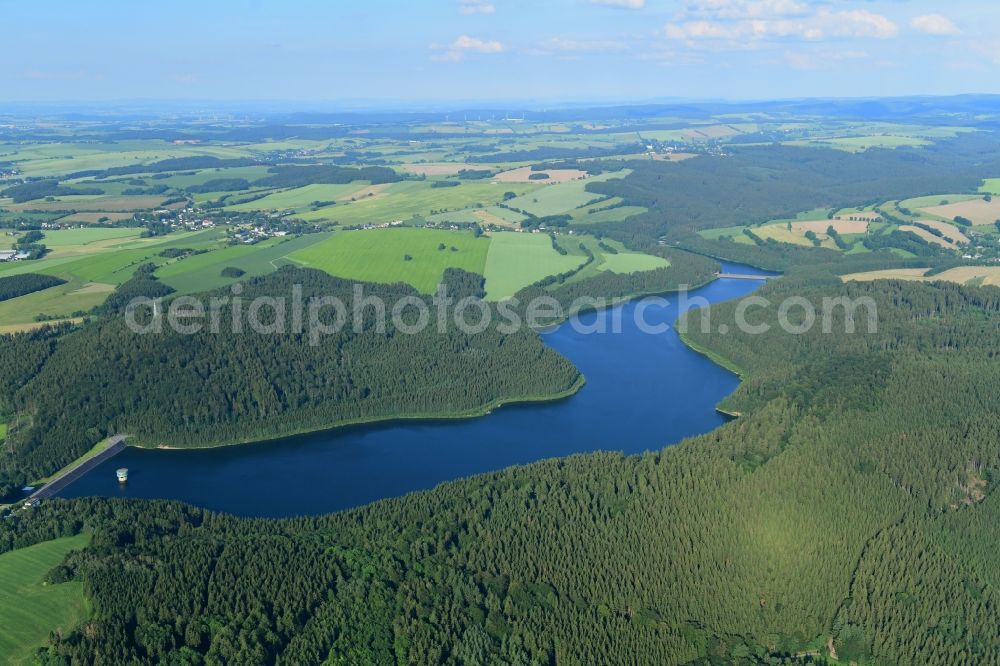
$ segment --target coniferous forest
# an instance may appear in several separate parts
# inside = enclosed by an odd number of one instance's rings
[[[248,309],[257,298],[283,299],[280,311],[269,305],[257,313],[265,333],[254,330],[229,289],[204,295],[205,305],[213,298],[228,301],[218,314],[219,331],[213,332],[208,318],[199,334],[187,335],[165,324],[145,334],[134,333],[125,314],[109,304],[125,305],[133,295],[163,296],[159,282],[138,274],[104,305],[115,313],[63,336],[38,331],[10,337],[0,350],[0,357],[12,371],[5,380],[4,411],[18,415],[8,435],[8,487],[49,473],[70,462],[106,437],[127,432],[136,444],[180,446],[238,443],[327,428],[340,424],[401,417],[473,415],[508,401],[539,399],[566,394],[578,385],[581,375],[566,359],[543,345],[537,334],[523,327],[511,334],[501,334],[496,325],[469,335],[451,323],[442,331],[432,324],[411,335],[399,330],[373,305],[354,308],[355,284],[314,270],[287,268],[244,284],[239,297]],[[331,331],[312,340],[306,319],[311,298],[338,298],[344,305],[344,318],[336,329],[337,312],[328,308],[318,314]],[[384,310],[419,294],[407,285],[366,285],[361,299],[378,299]],[[475,289],[476,276],[452,271],[445,277],[458,295]],[[293,329],[294,289],[299,290],[301,327]],[[404,313],[404,323],[415,324],[417,315],[413,307]],[[148,324],[137,310],[136,323]]]
[[[879,330],[851,335],[789,335],[776,326],[774,308],[759,311],[759,322],[775,325],[766,335],[705,333],[691,320],[688,339],[745,370],[745,382],[728,403],[744,415],[718,430],[647,455],[594,454],[547,461],[442,485],[434,490],[326,517],[270,521],[237,519],[175,504],[99,500],[55,501],[4,522],[4,549],[84,529],[93,531],[92,544],[49,574],[56,580],[82,579],[95,608],[86,626],[52,638],[45,660],[81,663],[624,663],[812,663],[828,641],[844,662],[985,664],[1000,660],[996,494],[988,491],[1000,462],[1000,374],[995,343],[1000,325],[1000,289],[894,282],[842,285],[830,274],[812,273],[771,283],[759,293],[772,300],[795,293],[820,307],[824,296],[871,297],[879,309]],[[713,323],[732,320],[732,304],[711,307]],[[839,309],[832,326],[845,325]]]

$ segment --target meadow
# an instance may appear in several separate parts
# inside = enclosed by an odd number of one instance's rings
[[[41,326],[35,319],[42,315],[62,319],[73,318],[74,313],[88,310],[103,303],[113,290],[131,277],[140,264],[150,262],[158,265],[173,262],[158,255],[164,249],[175,247],[198,249],[215,249],[224,247],[224,234],[219,230],[175,233],[164,237],[140,238],[140,229],[91,228],[47,231],[43,240],[53,248],[42,260],[0,264],[0,275],[35,273],[57,276],[68,281],[64,284],[0,303],[0,332],[11,332]],[[212,276],[198,273],[185,284],[193,291],[204,289]],[[189,258],[212,257],[215,253]]]
[[[565,283],[578,282],[595,276],[602,272],[608,272],[625,274],[657,269],[666,267],[670,265],[666,259],[652,255],[630,251],[618,241],[607,239],[600,241],[591,236],[585,235],[564,236],[559,237],[557,242],[572,255],[585,259],[588,253],[594,257],[593,261],[569,277]],[[602,248],[602,243],[611,249]]]
[[[597,267],[598,270],[624,274],[633,273],[665,268],[670,265],[668,261],[660,257],[640,253],[628,252],[620,252],[616,254],[602,253],[601,257],[602,261]]]
[[[69,142],[63,143],[44,143],[18,148],[14,155],[18,160],[18,166],[25,175],[32,177],[54,177],[87,170],[100,170],[116,167],[146,164],[170,158],[194,156],[213,156],[223,158],[248,157],[250,152],[239,148],[220,145],[177,145],[163,141],[119,141],[114,144],[84,143]]]
[[[921,147],[931,144],[929,140],[912,136],[876,135],[837,137],[790,141],[786,145],[825,147],[833,148],[853,152],[859,152],[874,148],[883,148],[890,149],[902,147]]]
[[[309,209],[313,202],[345,201],[369,186],[368,181],[356,181],[351,183],[341,184],[313,184],[291,189],[279,191],[259,199],[226,207],[227,211],[241,212],[259,210],[304,211]]]
[[[295,217],[300,220],[333,222],[345,226],[382,223],[428,216],[439,213],[495,204],[502,201],[504,192],[527,193],[540,186],[518,183],[494,184],[488,181],[465,181],[454,187],[432,187],[433,180],[421,181],[403,181],[390,184],[371,197],[365,197],[353,202],[343,202],[314,211],[299,214]]]
[[[605,173],[585,179],[581,179],[545,186],[538,190],[515,198],[506,203],[511,208],[524,210],[536,216],[541,217],[566,213],[596,200],[603,198],[601,195],[586,191],[586,186],[590,183],[625,177],[631,172],[627,168],[619,171]]]
[[[46,212],[82,212],[115,213],[150,210],[159,207],[167,198],[163,196],[145,195],[123,195],[119,196],[111,195],[69,195],[56,197],[52,201],[33,201],[17,204],[9,203],[4,206],[11,212],[39,211]]]
[[[489,238],[475,236],[470,232],[398,227],[397,228],[339,232],[322,241],[287,255],[289,259],[302,266],[318,269],[340,278],[379,283],[406,282],[427,295],[434,292],[446,268],[453,267],[483,275],[491,242]]]
[[[562,255],[553,249],[551,239],[547,234],[537,233],[499,232],[492,234],[485,269],[487,300],[498,301],[512,296],[519,290],[551,275],[567,272],[579,267],[586,259],[583,255]]]
[[[115,285],[96,282],[86,282],[75,278],[64,284],[16,298],[0,302],[0,325],[5,333],[37,327],[36,318],[41,315],[56,317],[61,319],[72,318],[73,313],[89,310],[103,303],[113,291]]]
[[[930,195],[908,199],[898,202],[898,207],[914,210],[947,205],[980,198],[979,196],[967,194],[942,194],[938,195]]]
[[[995,195],[1000,195],[1000,178],[987,178],[984,182],[980,189],[980,192]]]
[[[63,560],[69,551],[83,549],[90,539],[85,534],[45,542],[0,555],[0,606],[3,610],[4,623],[0,623],[0,653],[7,664],[33,664],[33,652],[47,642],[50,632],[61,630],[66,633],[86,618],[88,610],[82,582],[72,581],[54,585],[43,582],[45,575]]]
[[[329,239],[330,233],[315,233],[292,238],[274,238],[252,245],[243,244],[225,247],[211,252],[186,257],[167,263],[159,268],[156,274],[163,282],[182,294],[199,292],[217,288],[251,277],[260,276],[272,272],[284,264],[290,263],[289,255]],[[238,268],[246,274],[238,278],[222,276],[222,270],[228,267]]]
[[[531,167],[520,167],[520,168],[504,171],[497,174],[492,179],[502,183],[515,182],[532,182],[532,176],[538,176],[544,174],[547,178],[539,182],[551,184],[565,182],[580,179],[587,176],[586,172],[578,169],[554,169],[536,170]]]
[[[183,189],[188,187],[204,185],[208,181],[220,179],[234,179],[241,178],[250,181],[268,176],[268,166],[247,166],[245,167],[237,167],[202,169],[189,172],[172,173],[167,177],[147,181],[151,183],[166,185],[170,187]]]
[[[647,212],[646,208],[638,206],[624,206],[620,205],[613,207],[599,207],[595,208],[584,207],[573,210],[570,214],[573,219],[573,224],[579,224],[584,225],[611,222],[621,222],[629,217]]]

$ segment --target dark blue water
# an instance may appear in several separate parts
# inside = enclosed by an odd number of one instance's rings
[[[546,458],[599,450],[614,450],[632,453],[658,449],[692,435],[708,432],[726,421],[713,407],[737,387],[738,378],[685,346],[673,329],[656,335],[642,332],[634,323],[635,302],[613,310],[582,316],[584,324],[621,315],[622,333],[580,333],[567,323],[544,336],[545,342],[571,360],[585,375],[587,383],[576,395],[557,402],[503,407],[489,416],[462,421],[402,422],[346,428],[258,444],[199,450],[150,450],[129,448],[76,481],[60,494],[64,497],[99,495],[174,499],[239,515],[275,517],[326,513],[432,487],[443,481]],[[714,303],[739,297],[759,288],[759,281],[721,279],[689,294]],[[679,317],[678,298],[671,294],[670,305],[646,307],[644,317],[647,323],[671,324]],[[117,467],[129,467],[129,484],[120,488],[114,473]],[[764,274],[747,266],[726,264],[723,272]]]

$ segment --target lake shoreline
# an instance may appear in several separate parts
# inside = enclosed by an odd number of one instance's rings
[[[438,415],[399,415],[345,420],[332,425],[294,431],[287,434],[229,442],[188,446],[129,444],[132,448],[176,451],[181,450],[205,450],[257,444],[264,444],[275,441],[336,431],[345,428],[374,425],[391,425],[395,423],[448,421],[481,418],[502,407],[560,401],[573,396],[586,384],[586,379],[582,372],[572,386],[560,392],[546,396],[519,397],[494,401],[479,408]],[[578,309],[562,318],[537,330],[539,334],[554,331],[574,317],[594,312],[601,312],[625,305],[643,298],[679,293],[679,289],[667,289],[636,292],[616,299],[608,305]],[[717,281],[718,277],[714,276],[698,285],[685,285],[688,290],[701,289]],[[717,363],[728,369],[724,363]]]
[[[306,437],[326,433],[333,433],[345,429],[370,426],[386,426],[402,423],[430,423],[469,420],[485,417],[501,407],[556,402],[572,397],[584,387],[586,379],[582,373],[578,373],[578,377],[570,387],[559,392],[543,396],[521,396],[495,400],[482,406],[463,411],[437,414],[407,414],[346,420],[316,428],[304,429],[284,434],[240,441],[187,446],[129,444],[129,448],[152,450],[185,451],[222,449],[259,444],[266,444],[283,440]]]
[[[670,297],[644,309],[644,320],[667,327],[656,336],[634,325],[631,311],[640,307],[637,295],[627,302],[600,309],[594,316],[610,321],[617,309],[625,309],[621,334],[591,335],[569,325],[557,326],[544,335],[544,344],[568,359],[580,373],[560,391],[541,396],[513,397],[446,414],[408,414],[339,422],[334,425],[300,429],[300,433],[201,446],[176,446],[132,441],[117,466],[130,468],[130,484],[117,484],[112,466],[106,465],[76,481],[61,497],[104,496],[175,500],[233,515],[264,518],[327,514],[432,488],[440,483],[544,460],[600,451],[619,451],[626,455],[655,451],[723,425],[732,419],[715,406],[739,387],[739,378],[731,369],[682,342],[675,325],[682,303]],[[759,285],[746,281],[713,279],[698,292],[712,303],[724,302],[756,290]]]

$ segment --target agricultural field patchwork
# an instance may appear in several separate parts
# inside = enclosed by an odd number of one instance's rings
[[[949,204],[919,208],[922,212],[952,221],[956,217],[963,217],[969,220],[975,225],[991,224],[1000,219],[1000,197],[987,201],[982,198],[979,197]]]
[[[526,211],[538,217],[563,214],[604,198],[601,194],[585,191],[588,184],[627,176],[631,171],[624,169],[619,171],[604,173],[600,175],[542,187],[538,190],[513,199],[507,202],[508,207]]]
[[[946,241],[950,240],[950,244],[966,244],[970,243],[969,237],[959,227],[954,224],[937,220],[919,220],[919,223],[936,230],[940,232],[944,235]]]
[[[902,147],[919,147],[928,145],[932,142],[926,139],[910,136],[885,135],[868,135],[864,136],[819,138],[786,142],[790,145],[822,147],[833,148],[853,152],[859,152],[874,148],[885,148],[890,149]]]
[[[574,224],[594,224],[608,222],[621,222],[629,217],[643,213],[647,211],[645,207],[623,205],[623,201],[619,196],[605,201],[592,206],[585,205],[568,212]]]
[[[434,180],[421,181],[404,181],[389,184],[372,196],[344,202],[296,215],[296,219],[337,223],[342,226],[373,224],[404,220],[499,203],[507,191],[523,194],[543,186],[517,183],[497,184],[487,181],[462,181],[460,185],[452,187],[433,187]]]
[[[10,151],[0,152],[0,159],[17,158],[19,168],[27,175],[33,177],[56,177],[77,172],[147,164],[162,160],[173,158],[211,156],[226,159],[252,156],[253,152],[240,147],[208,144],[192,144],[182,145],[159,140],[124,140],[109,144],[87,142],[45,143],[22,147],[18,145],[12,155]]]
[[[12,212],[40,211],[45,212],[87,212],[118,213],[149,210],[159,207],[167,198],[163,196],[147,196],[141,195],[133,196],[69,195],[57,197],[52,201],[32,201],[18,204],[12,203],[5,204],[5,208]]]
[[[368,192],[361,193],[370,185],[365,181],[357,181],[352,183],[342,184],[316,184],[280,191],[255,200],[227,207],[226,210],[235,212],[261,210],[300,211],[309,210],[311,205],[315,202],[329,203],[350,200],[353,196],[361,197],[366,196]]]
[[[795,218],[775,220],[759,225],[734,226],[699,230],[697,234],[708,240],[726,240],[745,245],[754,244],[751,234],[759,238],[804,247],[821,247],[852,255],[882,249],[903,257],[935,255],[934,250],[921,250],[914,242],[950,251],[970,259],[986,260],[997,256],[996,237],[1000,231],[1000,203],[987,196],[971,194],[937,194],[864,206],[838,209],[817,209],[800,213]],[[910,233],[919,240],[898,235],[897,231]],[[836,234],[826,233],[831,226]]]
[[[937,245],[944,248],[953,248],[954,244],[943,238],[931,233],[925,229],[914,225],[901,225],[897,228],[901,231],[909,232],[914,234],[926,242],[933,245]]]
[[[929,269],[925,268],[879,270],[867,272],[850,274],[842,276],[842,281],[868,281],[882,279],[911,280],[928,282],[939,281],[953,282],[970,286],[976,286],[991,285],[1000,287],[1000,266],[962,266],[954,268],[929,276],[925,275]]]
[[[66,283],[0,303],[0,331],[9,332],[29,329],[41,325],[41,320],[77,319],[79,315],[103,303],[116,287],[130,278],[142,263],[164,264],[173,261],[159,255],[168,248],[217,249],[225,246],[224,236],[217,230],[175,233],[165,237],[139,238],[140,230],[133,228],[88,228],[47,231],[42,241],[52,245],[50,253],[40,260],[0,263],[0,275],[5,276],[32,273],[50,275],[64,279]],[[195,279],[207,284],[207,276],[199,275]],[[197,256],[212,257],[214,253]]]
[[[158,278],[181,294],[200,292],[228,285],[240,280],[273,272],[282,266],[293,262],[289,255],[329,239],[330,233],[315,233],[293,238],[273,238],[253,245],[241,244],[224,247],[207,253],[184,257],[169,262],[157,269],[156,274]],[[239,277],[227,277],[221,274],[225,268],[237,268],[244,274]]]
[[[869,224],[868,220],[859,216],[854,219],[826,219],[799,221],[786,220],[773,222],[757,227],[753,227],[751,231],[762,238],[804,246],[812,246],[816,244],[806,234],[814,235],[819,242],[819,246],[836,249],[837,245],[827,231],[831,226],[839,234],[843,235],[852,234],[863,234],[867,232]]]
[[[533,182],[553,184],[576,180],[587,177],[587,172],[577,169],[552,169],[536,170],[531,167],[520,167],[520,168],[504,171],[495,175],[492,180],[503,183],[513,182],[528,183]],[[544,174],[544,180],[540,178]]]
[[[605,272],[624,274],[640,272],[664,268],[670,265],[666,259],[648,254],[630,251],[617,241],[607,239],[600,241],[593,237],[584,235],[570,236],[559,236],[558,241],[561,246],[568,250],[571,255],[586,258],[588,253],[594,257],[593,261],[568,278],[567,283],[582,281]]]

